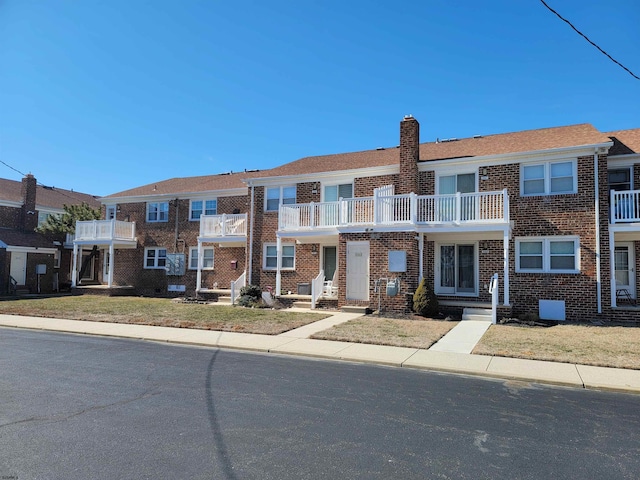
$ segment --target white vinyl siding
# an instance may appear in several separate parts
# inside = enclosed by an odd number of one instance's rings
[[[550,237],[532,237],[516,239],[516,272],[525,273],[579,273],[580,269],[579,262],[579,256],[580,250],[578,237],[552,236]]]
[[[277,248],[276,244],[265,244],[264,246],[263,259],[264,257],[263,268],[265,270],[277,270]],[[282,262],[281,266],[282,270],[295,270],[295,246],[290,244],[282,244]]]
[[[573,161],[551,162],[530,165],[526,164],[521,166],[521,195],[525,196],[544,195],[569,194],[577,192],[577,162]]]

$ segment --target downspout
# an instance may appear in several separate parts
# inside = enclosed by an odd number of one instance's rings
[[[253,252],[253,243],[254,221],[254,186],[252,181],[249,181],[249,185],[251,189],[250,202],[250,216],[249,243],[248,259],[247,266],[248,264],[247,273],[247,284],[252,286],[252,274]]]
[[[594,180],[595,202],[595,230],[596,244],[595,248],[596,260],[596,279],[597,301],[597,313],[601,315],[602,311],[601,290],[602,290],[601,279],[601,268],[600,219],[599,220],[600,213],[599,190],[599,176],[598,155],[597,150],[594,153]],[[612,277],[611,282],[615,281]]]
[[[420,233],[419,236],[418,241],[419,241],[418,245],[419,255],[419,284],[421,283],[424,277],[424,233]]]
[[[179,200],[177,197],[175,200],[176,209],[175,220],[174,247],[174,253],[178,253],[178,247],[179,225]]]

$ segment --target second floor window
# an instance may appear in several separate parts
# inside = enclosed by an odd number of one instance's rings
[[[567,161],[565,162],[550,162],[541,164],[529,165],[523,165],[521,171],[521,194],[525,196],[563,194],[577,193],[577,186],[576,161]]]
[[[147,204],[147,222],[168,222],[168,202],[154,202]]]
[[[196,221],[199,220],[202,214],[207,215],[217,215],[217,200],[212,199],[210,200],[192,200],[191,203],[190,216],[190,220]]]
[[[296,186],[282,186],[280,187],[272,187],[266,188],[265,211],[277,211],[281,204],[296,204]]]

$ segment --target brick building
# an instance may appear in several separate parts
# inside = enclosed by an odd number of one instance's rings
[[[640,312],[634,305],[638,289],[637,270],[640,252],[640,129],[604,134],[588,124],[421,143],[419,122],[409,115],[401,121],[399,146],[359,152],[303,158],[266,171],[170,180],[103,198],[106,219],[133,223],[136,233],[128,236],[129,245],[101,244],[102,250],[116,262],[104,262],[103,270],[112,271],[111,283],[129,284],[144,293],[203,293],[229,287],[232,281],[253,283],[282,296],[301,294],[329,306],[356,305],[398,313],[409,310],[411,294],[423,278],[432,286],[444,307],[453,310],[491,302],[488,286],[494,273],[499,277],[501,315],[539,313],[574,320],[587,320],[602,317],[636,321]],[[183,270],[173,268],[176,262],[188,266]]]
[[[100,204],[94,196],[68,190],[39,185],[33,175],[28,174],[19,182],[0,178],[0,290],[2,294],[21,292],[39,293],[47,293],[58,290],[60,286],[70,281],[70,250],[64,247],[65,238],[42,235],[35,231],[36,227],[46,221],[49,215],[64,213],[64,205],[73,205],[85,203],[95,208],[99,208]]]

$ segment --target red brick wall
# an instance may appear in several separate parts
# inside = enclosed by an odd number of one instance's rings
[[[418,170],[417,163],[419,159],[419,123],[414,117],[405,117],[400,123],[400,171],[399,180],[396,190],[396,194],[405,194],[418,191]]]
[[[19,229],[21,228],[21,221],[22,209],[20,208],[4,206],[0,206],[0,227]]]

